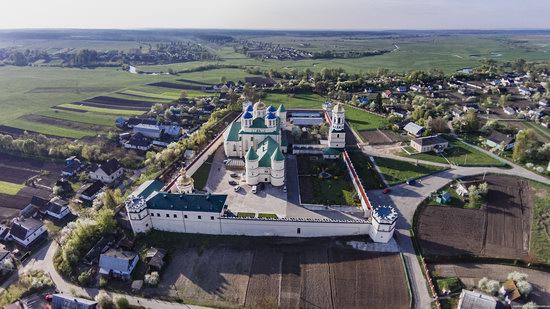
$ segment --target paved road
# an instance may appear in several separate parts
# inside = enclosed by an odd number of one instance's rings
[[[18,273],[13,275],[0,286],[0,293],[8,286],[17,280],[17,275],[22,273],[29,269],[39,269],[43,270],[50,275],[60,293],[76,296],[85,296],[89,298],[93,298],[99,293],[100,289],[94,288],[83,288],[73,284],[63,279],[54,268],[53,262],[53,258],[58,246],[55,242],[51,241],[46,245],[32,255],[26,262],[24,266],[19,269]],[[150,299],[117,293],[107,292],[113,299],[120,297],[124,297],[128,300],[130,304],[137,305],[147,308],[178,309],[184,308],[191,309],[207,309],[207,307],[189,305],[173,302],[162,301],[154,299]]]

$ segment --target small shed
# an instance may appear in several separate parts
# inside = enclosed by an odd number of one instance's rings
[[[451,202],[451,195],[446,191],[442,191],[436,198],[436,202],[440,204],[447,204]]]

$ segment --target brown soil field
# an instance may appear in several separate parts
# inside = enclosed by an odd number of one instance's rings
[[[36,175],[36,172],[31,170],[25,170],[11,167],[6,165],[2,162],[0,162],[0,168],[2,172],[0,174],[0,181],[15,183],[20,184],[24,183],[28,179]]]
[[[17,137],[23,135],[25,131],[20,129],[7,126],[3,125],[0,125],[0,134],[4,134],[14,136],[12,137]]]
[[[19,215],[19,211],[24,208],[29,204],[31,200],[34,195],[44,198],[48,198],[51,193],[50,191],[38,188],[24,187],[18,194],[13,196],[11,195],[0,194],[0,221],[6,221],[11,219]]]
[[[211,84],[203,82],[197,81],[186,79],[178,79],[177,81],[186,83],[191,84],[201,85],[206,86],[213,86],[213,84]]]
[[[37,87],[27,92],[30,93],[71,93],[92,92],[109,92],[114,90],[113,88],[107,87]]]
[[[102,131],[106,131],[108,127],[97,125],[83,123],[79,122],[75,122],[67,120],[53,118],[39,115],[35,115],[31,114],[32,115],[27,115],[22,117],[25,121],[36,122],[53,126],[67,128],[72,129],[83,130]]]
[[[275,252],[268,248],[258,248],[254,253],[253,261],[249,279],[245,303],[245,307],[250,308],[278,308],[278,303],[279,289],[281,278],[281,272],[282,252]]]
[[[334,308],[409,308],[407,285],[405,280],[406,276],[404,269],[396,266],[401,263],[401,258],[399,254],[391,253],[386,253],[366,252],[354,250],[330,250],[329,255],[331,263],[330,275],[331,274],[332,297],[334,301]],[[373,278],[383,278],[383,280],[373,280]]]
[[[164,295],[212,306],[258,308],[408,308],[409,300],[405,271],[399,254],[356,251],[344,245],[338,240],[324,239],[263,239],[242,237],[217,244],[211,242],[204,248],[189,247],[175,250],[161,278],[161,282],[157,288],[147,288],[144,292],[148,295]]]
[[[428,206],[421,213],[417,230],[418,237],[424,253],[430,255],[471,255],[489,257],[516,259],[529,259],[528,253],[533,203],[528,182],[514,177],[490,175],[485,180],[489,185],[489,191],[487,197],[488,203],[480,209],[464,209],[441,206]]]
[[[152,86],[165,88],[178,89],[195,90],[202,91],[209,87],[205,86],[192,85],[184,84],[168,82],[157,82],[155,83],[148,84],[148,86]]]
[[[64,165],[62,162],[57,162],[45,161],[37,159],[31,158],[22,157],[10,154],[0,152],[0,164],[14,168],[25,169],[30,169],[38,172],[42,170],[50,171],[48,172],[52,173],[59,174]]]
[[[389,144],[393,142],[392,140],[385,135],[380,131],[376,130],[367,130],[365,131],[360,131],[361,136],[363,137],[364,141],[372,145],[381,144]]]
[[[155,104],[154,102],[138,100],[134,100],[119,98],[104,96],[99,96],[83,101],[85,102],[98,104],[102,104],[120,107],[120,106],[133,107],[149,107]]]
[[[85,110],[71,108],[58,106],[54,106],[50,108],[53,108],[51,109],[63,110],[75,112],[81,113],[85,113],[89,112]]]

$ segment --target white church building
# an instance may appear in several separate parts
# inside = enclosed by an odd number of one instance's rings
[[[266,107],[263,102],[259,101],[253,105],[250,101],[243,103],[243,113],[240,119],[231,124],[224,134],[224,147],[225,155],[230,158],[244,158],[245,164],[247,185],[256,185],[262,182],[269,183],[275,186],[282,186],[284,183],[285,172],[284,165],[284,154],[287,150],[286,142],[283,131],[286,125],[286,110],[283,104],[276,108],[272,106]]]

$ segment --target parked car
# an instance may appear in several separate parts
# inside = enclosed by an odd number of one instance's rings
[[[236,192],[240,191],[241,187],[238,185],[237,184],[234,188],[235,193]]]
[[[391,192],[391,189],[389,188],[385,188],[383,191],[384,194],[387,194]]]
[[[416,180],[414,179],[409,179],[405,182],[409,185],[414,185],[416,184]]]
[[[286,193],[287,193],[287,189],[286,184],[283,188],[283,192]]]
[[[230,185],[235,186],[239,184],[235,181],[233,180],[230,180],[229,183]]]
[[[257,186],[255,185],[256,186],[252,186],[252,188],[251,192],[255,194],[257,193]]]
[[[239,177],[238,176],[238,174],[236,173],[232,173],[231,172],[230,177],[235,178]]]

